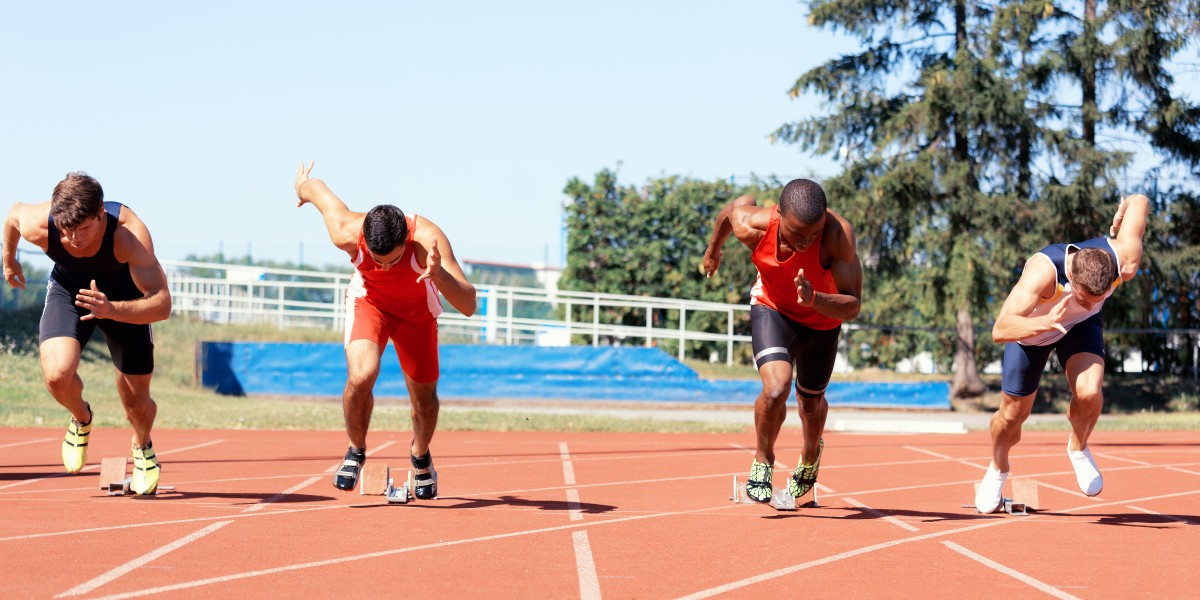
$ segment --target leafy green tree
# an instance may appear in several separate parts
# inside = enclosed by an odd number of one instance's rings
[[[774,180],[739,186],[726,181],[707,182],[674,176],[656,178],[639,187],[619,183],[616,171],[605,169],[597,173],[590,184],[575,178],[566,185],[567,265],[559,284],[562,289],[592,292],[691,299],[727,303],[746,303],[757,273],[743,244],[726,243],[721,269],[709,280],[700,268],[718,211],[733,199],[745,193],[755,197],[761,205],[773,205],[783,184]],[[727,325],[725,314],[700,312],[687,315],[687,329],[702,331],[725,332]],[[645,326],[645,310],[611,308],[599,317],[603,323]],[[718,342],[690,342],[688,352],[702,357],[713,351],[723,354],[726,346]],[[655,327],[678,327],[678,311],[655,311],[652,317]],[[734,331],[749,334],[748,316],[739,312]],[[662,341],[664,348],[674,351],[674,342]],[[574,320],[589,318],[576,313]]]
[[[890,366],[899,358],[912,355],[931,344],[950,350],[953,357],[953,396],[978,395],[985,389],[978,375],[975,323],[993,315],[997,291],[1011,284],[1014,265],[1020,264],[1019,240],[1028,232],[1033,210],[1017,194],[1012,165],[999,158],[1005,143],[1019,145],[1024,110],[1022,98],[1010,81],[996,76],[999,59],[989,42],[994,10],[989,5],[965,2],[857,0],[810,1],[810,24],[846,33],[861,40],[862,50],[827,62],[801,75],[791,90],[793,97],[812,92],[826,101],[830,113],[781,126],[773,138],[825,154],[841,154],[845,161],[844,172],[825,182],[826,189],[855,226],[865,270],[863,324],[954,331],[948,339],[883,330],[868,334],[873,365]]]

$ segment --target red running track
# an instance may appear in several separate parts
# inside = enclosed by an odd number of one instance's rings
[[[1078,492],[1065,453],[1066,433],[1028,433],[1014,452],[1014,474],[1040,482],[1040,510],[1031,516],[978,515],[966,507],[990,454],[986,435],[828,435],[820,478],[822,506],[789,513],[729,502],[732,478],[749,470],[752,435],[463,432],[440,432],[432,449],[441,477],[440,499],[400,506],[332,488],[330,474],[345,445],[338,432],[155,431],[164,484],[177,490],[154,497],[108,497],[97,488],[99,458],[126,454],[128,430],[95,430],[87,471],[74,477],[61,474],[57,429],[0,429],[0,568],[4,597],[75,598],[351,597],[647,598],[702,597],[1055,597],[1064,598],[1193,597],[1200,580],[1195,564],[1200,544],[1200,433],[1097,433],[1092,448],[1107,480],[1101,496],[1087,499]],[[406,470],[408,432],[373,432],[372,459]],[[800,432],[784,429],[777,448],[781,462],[794,467]]]

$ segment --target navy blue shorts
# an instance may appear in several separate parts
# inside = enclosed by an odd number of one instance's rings
[[[1043,346],[1025,346],[1014,342],[1006,344],[1003,360],[1002,391],[1009,395],[1018,397],[1030,395],[1037,391],[1045,367],[1051,351],[1057,351],[1059,361],[1064,367],[1072,355],[1080,353],[1089,353],[1097,355],[1103,359],[1105,355],[1103,336],[1103,320],[1101,312],[1073,326],[1064,336],[1054,343]]]
[[[802,389],[821,393],[827,387],[836,361],[838,339],[840,334],[840,326],[829,330],[817,330],[795,322],[767,306],[756,304],[751,306],[752,344],[756,366],[760,368],[766,363],[774,361],[787,361],[795,365],[795,380],[798,395],[812,397],[812,393],[804,393]]]
[[[39,342],[58,337],[69,337],[77,340],[81,348],[85,347],[97,327],[103,332],[115,367],[122,373],[128,375],[149,375],[154,371],[153,344],[151,325],[145,324],[133,324],[105,319],[80,319],[89,311],[74,304],[77,290],[69,290],[51,278],[48,284],[45,305],[39,325]]]

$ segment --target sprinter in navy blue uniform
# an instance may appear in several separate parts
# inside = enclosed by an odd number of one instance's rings
[[[1009,452],[1020,439],[1022,425],[1030,413],[1045,365],[1051,352],[1057,352],[1073,395],[1067,413],[1072,429],[1066,449],[1081,492],[1094,497],[1103,489],[1103,479],[1087,444],[1101,411],[1105,354],[1102,327],[1104,302],[1122,282],[1134,278],[1143,253],[1143,239],[1150,203],[1145,196],[1135,195],[1122,199],[1109,232],[1110,236],[1069,244],[1051,244],[1028,259],[1021,276],[1003,304],[993,328],[993,341],[1006,344],[1003,365],[1001,405],[991,420],[993,459],[977,490],[976,509],[986,514],[997,510],[1002,500],[1003,486],[1010,473]]]
[[[55,188],[51,200],[38,204],[14,204],[3,224],[3,277],[11,287],[25,289],[25,280],[21,265],[16,261],[16,247],[21,237],[45,251],[54,264],[47,289],[46,302],[39,328],[40,354],[45,384],[51,395],[73,415],[61,448],[64,466],[69,473],[78,473],[86,464],[88,439],[94,414],[83,396],[83,383],[77,372],[82,350],[98,326],[104,334],[116,369],[116,388],[133,431],[132,450],[135,465],[130,487],[137,494],[155,494],[159,479],[159,468],[150,437],[157,409],[149,391],[154,365],[151,323],[167,319],[172,307],[165,274],[155,254],[147,227],[131,209],[115,202],[104,202],[102,186],[89,175],[71,172]]]

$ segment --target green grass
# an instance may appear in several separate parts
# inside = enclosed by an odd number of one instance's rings
[[[216,325],[178,317],[155,325],[156,371],[152,392],[160,408],[155,426],[172,428],[316,430],[343,430],[340,399],[292,399],[220,396],[196,383],[195,347],[202,340],[339,342],[339,332],[313,329],[280,330],[271,325]],[[36,350],[39,307],[0,311],[0,427],[36,426],[62,428],[69,418],[44,388]],[[1190,379],[1149,375],[1110,376],[1106,381],[1106,410],[1098,429],[1125,430],[1200,429],[1200,392]],[[532,414],[457,408],[441,411],[439,430],[541,431],[720,432],[738,432],[744,428],[731,424],[580,415]],[[79,373],[85,384],[85,398],[94,405],[98,427],[126,427],[124,415],[113,385],[114,373],[102,336],[97,334],[85,351]],[[373,430],[410,430],[407,401],[380,398],[373,416]],[[1034,412],[1063,414],[1069,398],[1062,374],[1047,374]],[[757,371],[751,367],[687,361],[704,378],[758,379]],[[986,378],[990,392],[977,400],[955,402],[956,411],[992,411],[999,403],[998,378]],[[858,380],[925,381],[939,377],[878,372],[861,372],[839,379]],[[1029,424],[1028,429],[1066,429],[1065,418],[1060,422]]]
[[[1119,414],[1102,414],[1095,428],[1099,431],[1173,431],[1200,430],[1200,413],[1193,412],[1185,413],[1176,413],[1147,412],[1143,413]],[[1022,427],[1027,431],[1070,431],[1070,425],[1065,416],[1061,420],[1028,422]]]
[[[151,392],[159,408],[155,427],[172,428],[312,430],[342,430],[344,425],[340,399],[293,399],[236,397],[217,394],[196,384],[195,351],[198,342],[206,340],[273,341],[340,341],[340,335],[335,331],[308,329],[280,330],[270,325],[214,325],[180,317],[154,326],[156,370]],[[38,311],[0,311],[0,403],[0,427],[65,427],[70,417],[44,389],[36,348]],[[501,411],[448,409],[441,412],[438,429],[442,430],[537,431],[719,432],[735,432],[744,429],[730,424],[581,415],[520,414]],[[93,405],[97,427],[126,427],[123,410],[113,384],[115,374],[102,337],[98,333],[86,348],[79,372],[85,384],[84,397]],[[379,398],[370,424],[373,430],[410,430],[411,426],[407,400]]]

